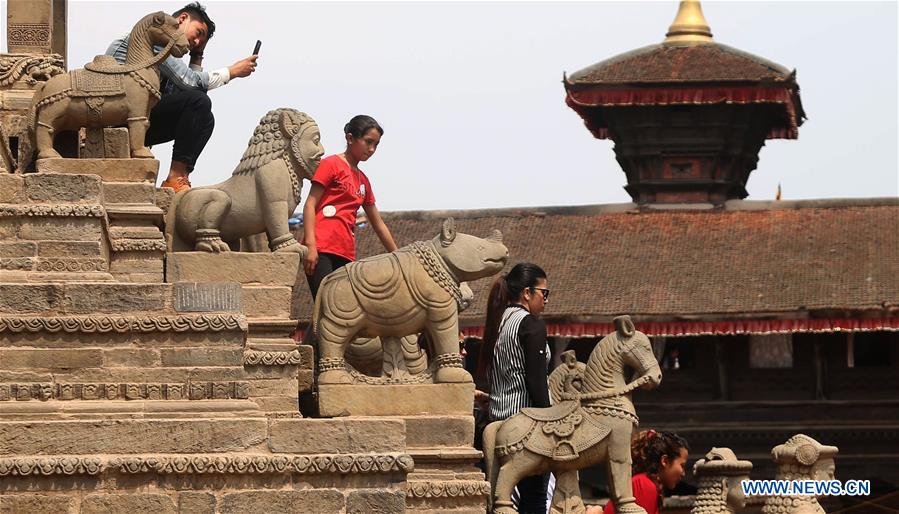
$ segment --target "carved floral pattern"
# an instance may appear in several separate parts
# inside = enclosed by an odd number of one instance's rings
[[[9,40],[10,46],[49,46],[51,33],[49,24],[45,23],[9,23]]]
[[[110,242],[112,250],[116,252],[135,251],[166,251],[167,248],[164,239],[124,239],[111,239]]]
[[[96,204],[32,204],[28,205],[8,204],[0,204],[0,217],[21,217],[28,216],[33,217],[37,216],[54,217],[72,216],[75,217],[105,217],[106,213],[105,209],[102,205]]]
[[[249,350],[244,352],[243,357],[243,361],[244,365],[265,365],[269,366],[286,365],[296,365],[301,364],[302,358],[298,350],[286,351],[267,351]]]
[[[38,318],[34,317],[0,317],[0,332],[56,332],[79,333],[102,333],[157,332],[243,331],[247,330],[246,318],[241,315],[217,314],[140,317],[134,316],[91,316]]]
[[[63,61],[61,55],[57,54],[42,55],[38,54],[7,54],[0,57],[0,87],[7,87],[22,79],[30,86],[34,86],[37,82],[49,80],[52,76],[65,73]]]
[[[95,475],[108,471],[130,474],[145,473],[172,474],[255,474],[278,473],[319,474],[335,473],[348,474],[401,472],[407,473],[413,470],[413,459],[409,454],[391,453],[383,454],[256,455],[232,454],[149,455],[119,456],[110,458],[66,456],[62,457],[40,456],[0,458],[0,476],[33,475],[67,475],[84,474]]]
[[[423,498],[459,497],[472,496],[481,497],[488,496],[491,491],[489,482],[483,481],[476,481],[450,480],[448,481],[409,481],[406,493],[406,497]]]
[[[14,384],[0,383],[0,401],[57,400],[97,400],[101,399],[112,400],[120,399],[133,400],[173,400],[248,399],[249,383],[241,381],[226,382],[157,383],[60,383],[56,384],[46,383]]]
[[[56,259],[42,259],[38,261],[35,267],[35,271],[52,272],[81,272],[104,271],[108,271],[108,265],[105,259],[89,259],[91,260],[58,258]]]

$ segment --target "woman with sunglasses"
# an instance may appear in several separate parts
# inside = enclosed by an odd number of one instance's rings
[[[550,401],[547,380],[547,371],[550,355],[545,324],[540,318],[549,296],[546,274],[539,266],[531,263],[519,263],[493,283],[489,296],[484,338],[480,352],[476,374],[482,384],[489,382],[489,416],[491,421],[504,420],[526,407],[550,407]],[[524,478],[517,486],[520,497],[518,512],[546,514],[546,493],[549,474]]]

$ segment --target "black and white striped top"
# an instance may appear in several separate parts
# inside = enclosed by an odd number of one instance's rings
[[[498,337],[495,347],[490,375],[491,382],[489,414],[491,420],[503,420],[515,414],[525,407],[546,407],[550,405],[547,381],[547,371],[550,355],[544,322],[520,306],[513,305],[506,308],[503,314]]]

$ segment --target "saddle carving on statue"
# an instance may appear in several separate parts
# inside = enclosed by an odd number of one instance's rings
[[[69,72],[71,80],[71,90],[68,92],[70,97],[92,97],[97,96],[108,97],[125,96],[124,74],[112,74],[95,72],[88,69],[77,69]],[[97,56],[104,57],[113,58],[108,56]]]
[[[581,409],[579,401],[565,401],[548,408],[526,408],[521,411],[521,421],[511,430],[508,442],[501,451],[502,453],[513,452],[523,448],[556,461],[565,461],[577,459],[581,452],[594,446],[611,434],[611,428],[596,420]]]

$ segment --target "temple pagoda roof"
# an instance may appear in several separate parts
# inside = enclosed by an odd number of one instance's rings
[[[581,116],[595,137],[602,139],[610,138],[605,110],[610,108],[685,105],[743,104],[768,105],[773,109],[766,138],[796,139],[806,114],[802,107],[795,71],[761,57],[714,41],[698,1],[681,1],[678,13],[663,42],[636,49],[604,60],[563,77],[567,104]]]

